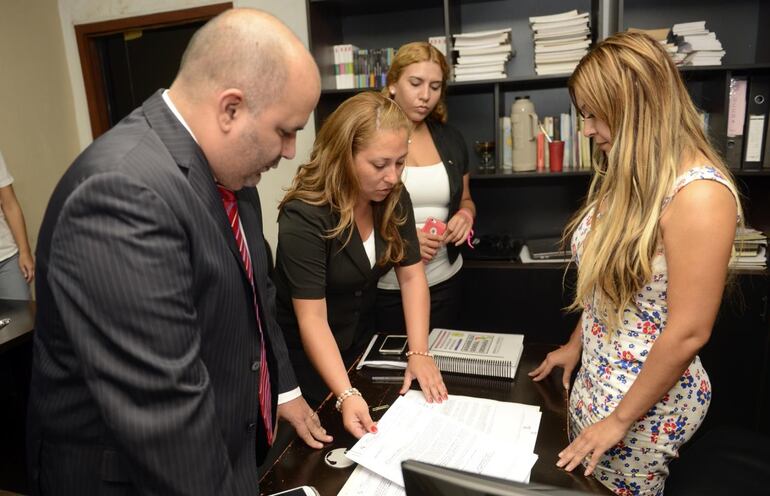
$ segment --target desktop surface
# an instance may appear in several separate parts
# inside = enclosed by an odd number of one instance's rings
[[[567,446],[567,395],[560,383],[560,375],[556,373],[539,383],[533,382],[527,375],[528,371],[534,369],[555,346],[524,342],[524,350],[514,380],[450,374],[445,373],[443,377],[450,394],[478,397],[536,405],[541,408],[542,416],[535,451],[539,457],[531,472],[531,482],[572,489],[598,494],[612,494],[593,477],[585,478],[579,468],[571,473],[556,467],[557,454]],[[318,451],[307,447],[301,439],[295,439],[260,480],[260,494],[269,494],[306,484],[314,486],[322,496],[332,496],[337,494],[355,467],[339,469],[330,467],[324,462],[324,455],[333,448],[350,448],[356,443],[355,438],[344,430],[339,412],[334,409],[334,399],[327,398],[318,411],[323,426],[335,440]],[[357,371],[353,368],[349,372],[352,386],[358,388],[370,406],[373,420],[378,420],[398,395],[400,383],[372,383],[371,376],[399,375],[402,371],[367,369]],[[415,380],[412,387],[418,387]]]

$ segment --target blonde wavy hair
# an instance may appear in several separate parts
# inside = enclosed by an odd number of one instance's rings
[[[445,57],[441,52],[428,42],[421,41],[404,44],[398,49],[392,61],[386,77],[386,85],[382,90],[383,95],[390,98],[389,86],[397,83],[403,72],[406,67],[413,64],[427,61],[434,62],[439,65],[442,73],[442,80],[441,95],[437,104],[431,113],[428,117],[442,123],[446,123],[448,115],[445,99],[447,84],[450,74],[450,70]]]
[[[611,150],[606,154],[594,148],[594,174],[585,202],[565,229],[564,240],[569,240],[583,218],[593,211],[594,221],[584,244],[579,264],[575,298],[568,309],[577,310],[594,300],[599,315],[614,329],[622,323],[624,310],[633,303],[635,294],[652,276],[652,262],[659,240],[659,223],[664,198],[669,194],[683,162],[701,155],[734,185],[733,180],[722,159],[709,142],[696,109],[674,63],[657,42],[645,34],[625,32],[614,35],[597,44],[581,61],[568,81],[570,96],[580,112],[602,120],[610,127]]]
[[[315,140],[309,162],[301,165],[291,185],[279,206],[280,210],[290,200],[297,199],[314,206],[329,205],[332,211],[339,214],[339,220],[336,226],[323,235],[328,239],[345,236],[343,247],[349,243],[355,227],[354,208],[360,192],[360,184],[353,164],[355,155],[371,143],[378,132],[405,130],[407,137],[411,134],[412,125],[407,116],[395,102],[376,92],[366,91],[345,100],[324,122]],[[406,223],[407,213],[400,205],[399,200],[403,185],[400,180],[384,200],[373,204],[374,224],[387,246],[378,263],[382,265],[399,262],[404,259],[406,252],[406,242],[401,236],[398,228]]]

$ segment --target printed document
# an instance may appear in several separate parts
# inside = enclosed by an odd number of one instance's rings
[[[411,459],[453,468],[522,482],[527,480],[537,457],[534,453],[518,446],[512,446],[466,425],[462,422],[404,397],[399,397],[378,423],[378,434],[365,434],[348,453],[348,457],[372,471],[400,486],[404,485],[400,465],[403,460]]]

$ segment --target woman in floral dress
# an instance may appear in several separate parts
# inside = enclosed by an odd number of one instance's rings
[[[584,133],[595,141],[596,171],[585,203],[567,228],[578,269],[577,291],[571,309],[582,309],[582,316],[568,343],[548,355],[542,364],[529,374],[537,381],[547,376],[555,366],[562,367],[564,388],[579,360],[581,364],[570,398],[570,443],[560,454],[556,465],[570,471],[580,464],[617,495],[662,495],[670,461],[703,422],[711,397],[710,381],[696,353],[708,340],[722,297],[736,226],[740,219],[740,205],[731,176],[703,132],[699,116],[673,62],[655,40],[638,33],[620,33],[600,42],[580,63],[568,82],[569,92],[584,121]]]

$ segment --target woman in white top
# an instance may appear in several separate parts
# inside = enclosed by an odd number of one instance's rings
[[[0,299],[26,300],[30,299],[29,283],[34,279],[34,260],[29,246],[23,213],[12,187],[13,179],[8,170],[1,152],[0,155]]]
[[[449,68],[443,54],[427,42],[413,42],[402,46],[397,52],[387,75],[387,85],[383,92],[397,103],[405,112],[414,125],[402,179],[412,199],[417,233],[430,291],[431,307],[430,328],[456,326],[460,307],[459,272],[462,266],[462,257],[458,251],[471,232],[476,212],[469,188],[468,152],[463,138],[457,130],[446,124],[447,113],[444,99]],[[392,269],[378,282],[377,329],[381,332],[397,333],[405,330],[399,284]],[[422,231],[429,217],[441,221],[447,228],[440,235],[441,227],[433,233]]]

